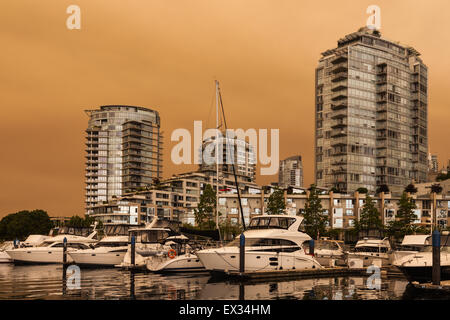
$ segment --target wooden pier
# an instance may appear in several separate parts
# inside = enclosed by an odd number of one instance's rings
[[[240,280],[265,280],[285,278],[311,278],[324,277],[345,276],[368,275],[367,268],[359,268],[337,267],[330,267],[330,268],[299,270],[289,270],[251,271],[245,272],[233,271],[214,273],[216,276]],[[386,270],[382,270],[382,275],[386,274]]]

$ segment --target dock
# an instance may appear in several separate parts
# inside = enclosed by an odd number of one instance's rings
[[[430,292],[433,292],[446,294],[450,294],[450,280],[445,280],[447,281],[441,281],[441,285],[435,285],[431,283],[424,283],[412,282],[411,284],[415,289],[422,290]]]
[[[237,280],[267,280],[285,278],[310,278],[325,277],[367,275],[367,268],[330,267],[326,267],[328,268],[301,270],[283,270],[255,271],[241,272],[237,271],[215,272],[212,273],[217,276]],[[382,275],[386,274],[387,270],[382,270]]]

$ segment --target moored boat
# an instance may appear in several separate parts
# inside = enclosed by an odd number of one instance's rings
[[[322,268],[321,264],[311,255],[305,253],[311,237],[305,233],[299,231],[304,217],[297,216],[279,215],[264,215],[251,218],[248,230],[244,232],[245,240],[245,272],[254,271],[295,270],[318,269]],[[240,236],[222,248],[216,248],[201,250],[196,253],[200,260],[208,271],[223,273],[231,271],[239,271]]]

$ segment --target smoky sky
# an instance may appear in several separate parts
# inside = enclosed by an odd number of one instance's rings
[[[429,150],[438,156],[441,166],[450,158],[449,137],[450,34],[448,24],[450,17],[450,4],[447,0],[421,1],[405,0],[371,1],[229,0],[39,0],[3,0],[0,9],[0,100],[2,111],[0,134],[2,150],[0,160],[0,216],[23,209],[45,208],[52,216],[82,215],[84,211],[84,136],[88,118],[83,110],[109,104],[141,105],[159,111],[164,138],[164,179],[175,173],[196,169],[193,165],[174,165],[170,159],[170,152],[175,143],[170,141],[171,132],[179,127],[193,130],[193,120],[202,120],[205,127],[214,125],[214,79],[220,80],[228,126],[232,128],[280,129],[280,159],[299,154],[303,160],[306,186],[313,183],[314,114],[314,70],[323,51],[335,47],[338,39],[365,25],[367,19],[366,8],[373,3],[381,7],[381,32],[384,38],[412,46],[420,52],[429,69]],[[67,30],[66,25],[66,8],[73,3],[81,8],[81,30]],[[258,176],[257,183],[263,184],[277,181],[277,176]]]

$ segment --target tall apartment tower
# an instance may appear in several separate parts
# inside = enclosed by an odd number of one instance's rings
[[[405,47],[397,43],[383,39],[379,31],[361,27],[357,32],[350,34],[339,40],[336,48],[323,52],[316,71],[315,116],[315,179],[318,186],[330,188],[335,187],[344,192],[352,192],[361,187],[365,187],[371,192],[376,191],[377,186],[387,184],[393,193],[401,192],[410,182],[425,182],[427,177],[428,140],[427,135],[427,68],[419,57],[420,53],[411,47]]]
[[[297,187],[303,187],[303,172],[302,159],[300,155],[296,156],[293,156],[286,159],[280,161],[279,172],[279,179],[278,183],[280,187],[285,188],[290,186]]]
[[[95,110],[85,110],[89,118],[86,134],[86,181],[85,208],[86,215],[92,213],[92,209],[98,202],[107,201],[116,196],[121,196],[124,192],[151,185],[154,178],[160,179],[162,175],[162,138],[160,130],[160,118],[157,111],[141,107],[117,105],[107,105]]]
[[[219,143],[219,177],[228,178],[232,180],[233,174],[232,161],[234,161],[236,175],[239,181],[246,182],[255,182],[256,176],[256,157],[252,145],[246,141],[236,137],[232,138],[227,137],[224,132],[218,139]],[[208,164],[203,160],[199,167],[199,172],[203,172],[209,176],[216,176],[216,137],[213,136],[203,141],[201,153],[202,155],[202,159],[204,159],[205,152],[212,157]]]

